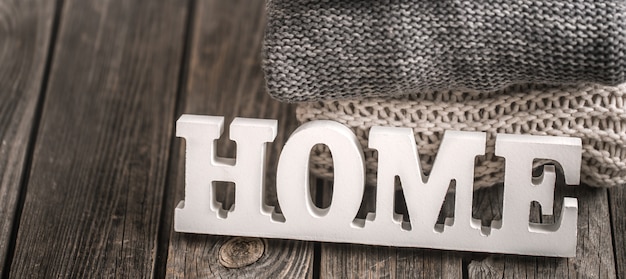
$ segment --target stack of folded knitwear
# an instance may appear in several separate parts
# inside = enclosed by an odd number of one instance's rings
[[[369,128],[373,126],[411,127],[414,132],[422,166],[427,171],[432,165],[445,130],[478,131],[487,133],[487,155],[478,159],[475,174],[475,189],[503,181],[503,162],[493,154],[496,133],[580,137],[583,145],[581,180],[586,185],[606,187],[625,184],[626,175],[626,0],[571,0],[549,1],[513,0],[269,0],[267,4],[268,22],[264,43],[264,69],[269,93],[278,100],[298,103],[297,118],[302,122],[324,119],[337,121],[353,129],[363,147],[367,146]],[[333,174],[331,154],[323,148],[315,148],[312,157],[311,171],[321,177],[331,179]],[[367,183],[376,185],[376,152],[365,148]]]

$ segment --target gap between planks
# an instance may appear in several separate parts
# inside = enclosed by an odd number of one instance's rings
[[[16,237],[31,164],[33,147],[35,143],[40,120],[55,43],[62,1],[22,1],[0,0],[0,36],[6,38],[0,47],[0,98],[0,143],[0,215],[5,216],[0,222],[0,273],[4,279],[8,277],[14,253]]]

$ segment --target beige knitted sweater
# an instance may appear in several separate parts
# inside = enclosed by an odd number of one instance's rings
[[[475,171],[475,188],[490,186],[503,180],[504,160],[494,156],[494,142],[496,133],[581,137],[583,145],[581,179],[583,183],[593,186],[609,187],[624,184],[626,179],[626,84],[613,87],[590,84],[566,86],[545,86],[538,85],[516,86],[500,91],[489,93],[454,91],[442,91],[408,95],[399,97],[301,103],[297,110],[297,118],[302,122],[320,119],[329,119],[345,124],[354,130],[364,149],[367,168],[367,182],[374,185],[376,181],[376,158],[374,150],[366,148],[369,129],[373,126],[413,127],[423,169],[429,172],[445,130],[480,131],[487,133],[487,155],[478,159]],[[313,152],[311,169],[314,174],[328,179],[332,178],[332,159],[328,151],[323,148],[318,148]],[[538,160],[536,166],[546,163]]]

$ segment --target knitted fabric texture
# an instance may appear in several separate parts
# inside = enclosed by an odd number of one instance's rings
[[[409,95],[393,98],[372,98],[368,99],[304,103],[297,105],[297,118],[302,122],[326,119],[337,121],[351,128],[364,148],[367,174],[366,180],[368,184],[375,185],[376,179],[377,160],[374,150],[366,148],[369,130],[373,126],[409,127],[413,129],[422,167],[426,173],[431,168],[445,130],[478,131],[487,133],[486,156],[478,157],[475,169],[475,188],[490,186],[503,181],[504,171],[504,159],[494,156],[495,134],[499,133],[580,137],[583,145],[581,182],[593,186],[608,187],[624,184],[626,179],[626,84],[613,87],[586,84],[570,86],[542,86],[538,85],[516,86],[492,93],[479,93],[456,91],[444,91]],[[326,179],[332,179],[333,173],[331,154],[323,145],[316,145],[311,156],[311,170],[313,174]],[[547,163],[538,160],[534,167]]]
[[[438,1],[410,0],[317,0],[269,0],[267,5],[268,21],[264,43],[264,58],[263,65],[269,93],[279,100],[293,102],[397,95],[435,90],[460,90],[491,91],[500,90],[514,84],[540,83],[545,84],[578,84],[587,82],[616,85],[626,81],[626,0],[591,1],[587,0],[547,1],[514,0]]]

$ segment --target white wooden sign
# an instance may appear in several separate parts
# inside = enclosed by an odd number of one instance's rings
[[[410,128],[372,127],[369,136],[369,147],[378,150],[378,183],[376,191],[376,212],[363,219],[355,218],[364,194],[365,172],[362,149],[351,129],[332,121],[313,121],[302,125],[291,135],[280,154],[276,180],[277,198],[283,213],[279,214],[263,202],[266,147],[277,135],[277,120],[235,118],[230,127],[230,139],[237,143],[236,159],[216,157],[215,142],[222,135],[224,118],[215,116],[183,115],[177,122],[177,136],[185,139],[186,145],[185,198],[175,210],[175,230],[181,232],[355,243],[379,245],[566,257],[575,257],[577,233],[577,199],[564,197],[561,218],[554,224],[538,224],[528,222],[531,201],[539,201],[544,214],[552,214],[556,172],[553,166],[545,166],[541,177],[532,177],[532,163],[536,158],[553,160],[561,164],[567,185],[579,184],[581,161],[581,140],[577,138],[497,134],[495,154],[505,158],[505,173],[502,221],[488,229],[481,228],[480,220],[472,219],[473,178],[475,157],[485,153],[486,133],[447,131],[439,148],[436,161],[428,177],[424,176],[420,166],[413,132]],[[332,153],[335,179],[331,205],[324,209],[317,208],[309,192],[309,152],[315,144],[326,144]],[[222,210],[215,197],[214,181],[235,182],[235,204],[229,211]],[[443,228],[436,226],[438,214],[452,179],[456,182],[454,220],[447,220]],[[393,210],[395,176],[400,177],[410,218],[410,226],[405,226]]]

